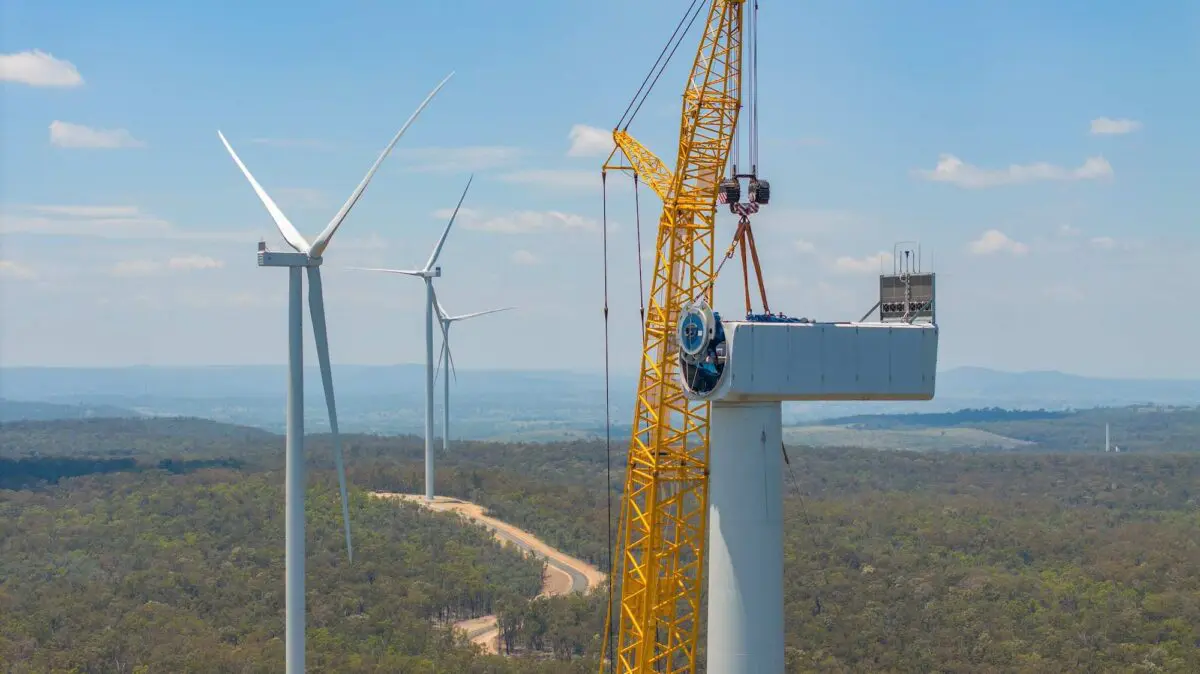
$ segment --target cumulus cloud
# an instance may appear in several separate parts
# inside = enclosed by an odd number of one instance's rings
[[[321,207],[327,204],[328,200],[323,192],[313,188],[294,187],[288,188],[273,188],[272,193],[280,204],[288,208],[300,209]]]
[[[410,164],[409,169],[420,172],[462,172],[487,170],[510,164],[521,156],[522,152],[519,148],[503,146],[467,146],[465,147],[433,147],[398,150],[397,153],[403,161]]]
[[[978,255],[984,255],[1000,253],[1007,253],[1015,255],[1022,255],[1029,251],[1028,245],[1014,240],[999,230],[989,229],[982,234],[979,238],[971,242],[968,247],[971,252]]]
[[[189,231],[180,229],[168,221],[143,212],[135,206],[113,205],[29,205],[7,209],[0,213],[0,234],[7,235],[19,234],[49,236],[88,237],[111,239],[253,242],[259,237],[254,231]]]
[[[1116,242],[1113,238],[1106,236],[1099,236],[1091,239],[1090,242],[1093,246],[1102,249],[1112,249],[1116,246]]]
[[[498,179],[505,182],[531,185],[564,190],[599,190],[601,184],[600,171],[539,169],[530,169],[511,172],[499,175]]]
[[[595,221],[580,215],[557,211],[515,211],[510,213],[495,215],[472,209],[462,208],[459,212],[458,218],[464,228],[503,234],[524,234],[557,231],[599,231],[599,226]],[[453,212],[452,208],[435,210],[433,217],[440,219],[448,219]]]
[[[1122,118],[1120,119],[1113,119],[1105,117],[1095,119],[1091,120],[1090,127],[1090,133],[1093,135],[1123,135],[1139,130],[1142,126],[1141,122],[1135,120]]]
[[[145,143],[135,138],[126,129],[93,129],[88,126],[55,120],[49,125],[50,141],[55,146],[66,148],[110,149],[144,147]]]
[[[165,262],[144,259],[120,261],[113,265],[110,272],[113,276],[124,277],[140,277],[157,275],[171,271],[188,271],[218,269],[224,266],[223,262],[211,257],[196,255],[169,257]]]
[[[181,270],[192,270],[215,269],[223,267],[224,263],[221,261],[210,257],[198,255],[186,255],[188,256],[173,257],[168,260],[167,265],[170,269]]]
[[[333,146],[328,142],[314,139],[294,138],[281,138],[260,137],[249,139],[251,143],[266,145],[279,148],[327,149]]]
[[[0,81],[14,82],[36,87],[80,87],[84,82],[75,65],[68,61],[56,58],[51,54],[36,49],[23,52],[0,54]]]
[[[574,157],[582,157],[603,156],[612,151],[614,144],[611,131],[602,129],[584,124],[574,124],[568,134],[570,145],[566,155]]]
[[[893,256],[890,252],[882,251],[877,254],[858,258],[850,256],[842,256],[835,259],[833,265],[836,271],[844,273],[864,274],[869,273],[879,273],[891,261]]]
[[[815,249],[815,245],[807,240],[799,239],[794,241],[794,248],[797,252],[804,253],[812,253]]]
[[[1082,165],[1073,169],[1042,162],[1021,165],[1015,164],[999,169],[990,169],[973,166],[950,154],[942,154],[933,170],[918,169],[913,172],[916,176],[929,181],[950,183],[960,187],[974,189],[1027,183],[1039,181],[1072,181],[1111,178],[1114,170],[1107,160],[1101,156],[1087,158]]]
[[[10,260],[0,259],[0,278],[5,278],[17,280],[32,280],[37,278],[37,274],[32,267]]]
[[[526,266],[537,264],[540,260],[536,255],[529,251],[525,250],[518,250],[513,252],[510,259],[514,264]]]

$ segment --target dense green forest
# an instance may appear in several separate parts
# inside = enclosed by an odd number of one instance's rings
[[[1187,412],[1122,412],[1146,415],[1138,428],[1150,450],[1124,453],[923,453],[795,447],[788,449],[785,587],[789,671],[1000,671],[1055,672],[1200,671],[1200,455],[1186,436]],[[0,455],[8,457],[134,459],[118,472],[66,478],[32,489],[0,492],[0,661],[21,662],[19,671],[118,671],[113,662],[149,666],[151,671],[183,671],[201,661],[213,671],[276,671],[281,661],[282,533],[282,438],[257,431],[188,420],[83,420],[0,425]],[[310,501],[310,657],[319,671],[595,672],[594,654],[603,619],[603,596],[534,600],[537,565],[498,548],[482,532],[437,515],[366,498],[364,490],[418,491],[422,483],[421,444],[415,437],[346,437],[354,506],[357,562],[349,568],[341,551],[329,440],[318,435],[307,445],[315,476]],[[613,443],[612,483],[606,483],[606,452],[602,442],[560,444],[457,443],[439,461],[437,491],[482,503],[499,517],[605,569],[607,499],[624,475],[623,443]],[[442,621],[481,612],[499,613],[505,646],[518,658],[481,657],[442,627]],[[1096,422],[1067,417],[978,423],[1035,424],[1065,437]],[[237,459],[240,469],[181,463]]]

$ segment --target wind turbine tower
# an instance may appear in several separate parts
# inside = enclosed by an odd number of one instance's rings
[[[917,256],[907,249],[890,275],[880,275],[880,301],[860,322],[819,322],[774,314],[748,315],[746,320],[724,321],[701,300],[683,305],[677,328],[680,385],[688,399],[711,402],[709,502],[707,672],[784,673],[782,498],[783,451],[781,401],[928,400],[934,397],[938,335],[934,312],[934,273],[920,273]],[[881,313],[878,322],[865,322],[877,307]]]
[[[434,302],[443,337],[441,351],[435,373],[435,379],[441,371],[443,362],[447,363],[449,371],[449,376],[443,375],[443,425],[442,429],[443,449],[444,453],[449,451],[450,418],[450,375],[456,379],[456,372],[449,344],[449,332],[453,323],[485,315],[513,309],[515,307],[506,307],[453,316],[447,315],[434,293]]]
[[[357,270],[380,272],[418,277],[424,279],[426,292],[425,337],[426,356],[425,399],[425,497],[427,502],[432,502],[434,495],[434,451],[433,447],[434,425],[434,371],[433,348],[433,329],[435,306],[433,279],[441,276],[441,267],[435,265],[451,228],[473,180],[473,176],[469,180],[448,222],[423,269],[413,270],[353,267]]]
[[[1105,427],[1105,451],[1107,454],[1110,450],[1110,434],[1109,423],[1106,422]]]
[[[283,267],[289,270],[287,413],[285,484],[285,665],[287,674],[299,674],[305,671],[305,526],[304,520],[306,479],[304,463],[302,270],[308,277],[310,313],[333,441],[348,558],[353,562],[345,472],[336,414],[320,268],[324,253],[332,238],[364,191],[381,164],[407,129],[450,77],[452,72],[429,94],[392,139],[345,203],[312,243],[304,238],[253,176],[220,131],[218,136],[270,214],[283,238],[295,252],[270,252],[263,241],[258,244],[258,265],[264,267]]]

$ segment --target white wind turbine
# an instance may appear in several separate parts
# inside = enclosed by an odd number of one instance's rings
[[[442,369],[443,362],[447,362],[450,376],[444,376],[443,385],[443,421],[442,436],[444,453],[449,451],[450,406],[449,402],[450,380],[451,376],[456,380],[456,370],[449,344],[449,332],[453,323],[485,315],[513,309],[516,307],[506,307],[453,316],[447,315],[434,292],[434,299],[435,307],[441,327],[443,339],[442,348],[435,373],[435,379]]]
[[[322,257],[331,239],[363,192],[380,165],[410,125],[454,73],[450,73],[422,102],[383,151],[349,198],[311,245],[297,230],[249,171],[220,131],[218,136],[268,211],[287,244],[297,252],[268,252],[264,241],[259,243],[258,266],[283,267],[289,268],[288,373],[285,485],[285,659],[287,674],[299,674],[305,670],[305,530],[304,515],[305,475],[303,442],[304,426],[303,418],[302,269],[306,270],[309,284],[309,306],[334,448],[348,558],[353,562],[345,473],[336,414],[320,270]]]
[[[426,288],[426,307],[425,336],[426,358],[425,425],[425,500],[431,502],[434,496],[433,409],[434,380],[433,341],[434,300],[433,279],[441,276],[441,268],[435,264],[473,179],[473,175],[469,180],[451,217],[435,246],[425,266],[418,270],[352,267],[357,270],[380,272],[418,277],[424,280]]]

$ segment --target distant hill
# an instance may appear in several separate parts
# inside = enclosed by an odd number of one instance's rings
[[[276,431],[283,431],[285,367],[279,365],[248,366],[79,368],[0,368],[0,396],[7,399],[0,420],[105,416],[179,416],[200,417]],[[966,366],[940,372],[935,400],[924,402],[795,403],[785,405],[784,418],[790,424],[857,415],[947,413],[969,408],[1052,411],[1147,404],[1200,406],[1200,381],[1091,378],[1055,372],[1006,372]],[[585,372],[512,370],[462,370],[452,387],[453,437],[484,440],[539,441],[604,437],[604,380],[602,374]],[[385,434],[420,433],[424,423],[424,370],[422,364],[384,365],[335,365],[334,374],[342,425],[346,431]],[[611,378],[611,420],[614,428],[627,429],[631,419],[635,377],[626,373]],[[327,429],[319,372],[309,367],[305,374],[306,421],[313,430]],[[66,407],[55,417],[35,406],[8,407],[19,400],[18,405],[51,403]]]
[[[1117,408],[1093,408],[1075,411],[1017,411],[998,409],[971,409],[950,413],[877,415],[857,415],[785,427],[785,438],[788,442],[813,446],[841,446],[922,451],[966,451],[1007,450],[1053,452],[1104,452],[1105,423],[1109,425],[1112,445],[1124,452],[1200,452],[1200,407],[1129,406]]]
[[[0,423],[21,420],[54,420],[75,419],[141,417],[141,414],[133,410],[111,405],[65,404],[37,401],[11,400],[0,398]]]

